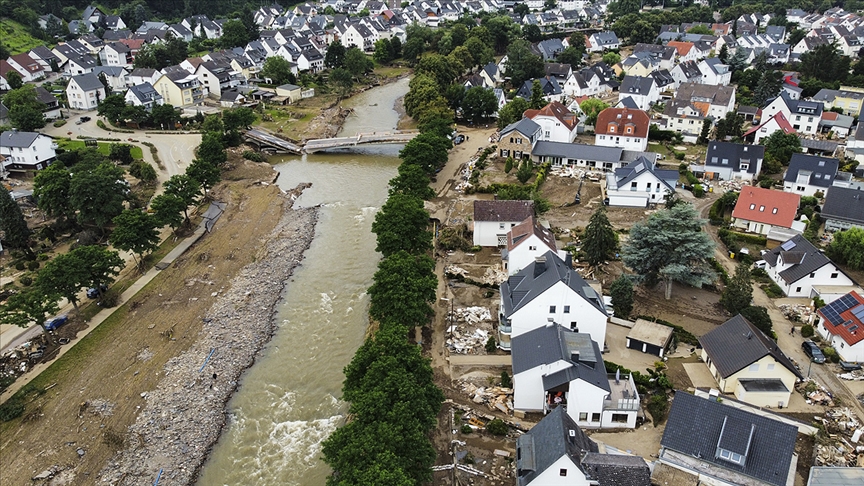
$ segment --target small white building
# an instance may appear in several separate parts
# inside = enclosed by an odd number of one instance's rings
[[[43,134],[35,132],[24,132],[14,129],[0,133],[0,153],[3,157],[3,172],[26,174],[34,172],[45,168],[55,159],[57,146],[53,139]]]
[[[675,188],[680,175],[677,170],[660,170],[656,169],[655,163],[643,156],[638,158],[624,167],[615,170],[614,175],[607,176],[607,191],[608,205],[615,207],[644,207],[664,203],[668,195],[675,193]]]
[[[511,339],[530,331],[544,326],[552,322],[559,323],[576,332],[588,333],[602,348],[605,344],[605,336],[608,317],[602,296],[585,281],[567,262],[563,261],[553,252],[549,251],[501,284],[500,289],[499,328],[499,347],[506,350],[510,348]]]
[[[615,147],[635,151],[643,152],[647,150],[650,121],[648,114],[641,110],[626,108],[607,108],[599,113],[595,126],[595,145],[606,147]]]
[[[541,131],[540,140],[571,143],[576,138],[579,120],[576,115],[559,102],[555,101],[548,104],[543,108],[539,110],[525,110],[524,117],[532,120],[541,127]]]
[[[540,225],[533,216],[512,228],[507,234],[507,246],[501,250],[503,269],[509,275],[514,275],[524,268],[549,251],[556,252],[563,261],[569,257],[567,252],[557,250],[554,234],[548,229]]]
[[[90,73],[71,77],[66,89],[66,91],[69,107],[76,110],[93,110],[97,108],[99,103],[106,98],[105,87],[96,75]]]
[[[820,320],[817,331],[837,352],[843,361],[852,362],[864,362],[864,298],[857,291],[853,291],[817,310]]]
[[[801,235],[797,235],[763,255],[766,265],[765,269],[769,276],[783,291],[787,297],[802,297],[809,298],[815,296],[814,287],[827,287],[848,286],[850,290],[857,284],[848,275]]]
[[[507,234],[511,229],[527,219],[534,217],[534,201],[506,200],[476,200],[474,204],[474,214],[473,243],[478,246],[495,247],[502,247],[507,245]]]
[[[790,159],[789,165],[784,176],[784,191],[804,196],[814,196],[818,191],[824,196],[828,189],[836,182],[839,166],[839,159],[796,153]]]
[[[153,107],[164,104],[164,101],[162,97],[148,81],[139,85],[131,86],[125,95],[125,100],[127,105],[138,106],[143,106],[147,111],[151,111]]]

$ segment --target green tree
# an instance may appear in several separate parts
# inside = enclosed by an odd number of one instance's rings
[[[125,209],[121,214],[114,218],[115,227],[109,238],[110,243],[117,249],[133,252],[133,259],[137,253],[136,264],[141,268],[144,262],[144,254],[158,248],[159,238],[156,221],[153,216],[143,211],[135,209]]]
[[[385,64],[390,63],[393,59],[393,54],[389,39],[384,38],[379,40],[375,42],[375,49],[373,55],[373,59],[380,64]]]
[[[815,48],[801,55],[800,70],[802,77],[814,78],[823,81],[844,81],[848,75],[848,64],[841,63],[842,54],[838,51],[836,44],[820,44]],[[843,71],[843,66],[846,66],[846,72]]]
[[[500,130],[522,118],[524,112],[530,108],[528,101],[520,97],[515,97],[499,110],[498,116],[497,125]]]
[[[618,244],[618,239],[607,216],[605,206],[600,205],[592,215],[586,228],[582,240],[582,249],[586,256],[586,260],[591,266],[596,267],[607,260],[617,248]]]
[[[223,122],[221,116],[213,114],[215,115],[207,115],[202,123],[201,128],[202,132],[213,132],[221,137],[225,131],[225,127]],[[268,58],[269,60],[274,58]]]
[[[715,132],[715,140],[725,141],[727,137],[731,137],[734,141],[740,139],[743,135],[743,131],[744,117],[731,110],[724,118],[717,120]]]
[[[164,184],[164,193],[179,198],[185,205],[183,211],[186,221],[189,221],[188,212],[187,207],[197,203],[201,192],[201,187],[198,181],[189,176],[190,175],[175,175],[170,178]]]
[[[162,129],[172,129],[177,121],[179,121],[179,116],[174,106],[166,103],[166,104],[154,106],[151,112],[151,119],[154,126],[158,126]]]
[[[217,167],[223,164],[227,161],[227,155],[223,143],[223,134],[221,133],[208,131],[203,134],[201,143],[197,149],[197,159],[204,161],[212,165]]]
[[[446,149],[443,151],[432,145],[433,141],[418,136],[407,143],[399,153],[400,158],[402,158],[403,163],[417,165],[430,174],[438,168],[446,163],[448,156]]]
[[[222,34],[219,39],[219,43],[222,48],[227,49],[240,46],[245,46],[249,41],[249,33],[246,28],[240,20],[227,20],[222,27]]]
[[[437,280],[434,273],[435,262],[427,255],[412,255],[405,251],[401,251],[384,258],[373,277],[373,285],[369,288],[370,302],[369,314],[374,319],[382,323],[389,323],[410,326],[425,326],[434,313],[431,304],[435,299],[435,291],[437,287]]]
[[[334,68],[331,72],[329,77],[331,82],[333,82],[339,89],[340,96],[344,98],[349,94],[352,87],[353,87],[354,81],[353,77],[349,71],[343,68]]]
[[[414,71],[418,74],[426,74],[436,81],[439,93],[444,92],[458,74],[458,70],[454,68],[453,64],[446,56],[442,56],[438,54],[426,54],[420,58]]]
[[[176,196],[163,193],[154,197],[150,204],[150,208],[153,212],[153,216],[155,221],[158,226],[168,225],[176,233],[177,228],[181,226],[185,220],[184,214],[187,207],[183,200]]]
[[[527,183],[533,175],[534,171],[533,165],[530,160],[524,160],[522,162],[517,170],[516,175],[518,181],[523,184]]]
[[[129,173],[131,176],[135,177],[145,184],[150,184],[157,180],[157,174],[152,165],[142,160],[137,160],[130,164]]]
[[[771,319],[765,307],[757,306],[750,306],[740,311],[740,314],[758,329],[770,337],[773,333],[773,327]]]
[[[847,265],[854,270],[860,270],[864,269],[864,229],[853,227],[847,230],[838,232],[834,234],[834,238],[829,247],[828,252],[832,259],[839,262]]]
[[[292,71],[290,63],[284,58],[279,56],[275,56],[266,58],[260,75],[265,78],[270,78],[275,84],[280,85],[287,83],[296,84],[297,80],[296,77]]]
[[[37,323],[49,340],[53,342],[53,340],[45,329],[43,324],[49,316],[54,315],[60,310],[57,301],[60,296],[47,294],[37,286],[33,286],[12,295],[6,300],[6,304],[0,307],[0,323],[26,328],[33,323]]]
[[[6,80],[11,90],[16,90],[22,87],[24,83],[22,77],[18,72],[13,69],[6,73]]]
[[[513,41],[507,49],[506,75],[510,77],[512,86],[517,87],[521,87],[526,80],[542,77],[545,73],[544,64],[541,57],[532,53],[529,42],[521,39]]]
[[[22,131],[35,131],[43,127],[45,123],[43,112],[45,105],[38,101],[34,85],[25,85],[19,88],[11,90],[3,97],[3,101],[9,110],[8,114],[9,120],[12,126]]]
[[[618,53],[614,52],[606,52],[602,57],[602,61],[608,65],[613,66],[621,61],[621,57]]]
[[[237,107],[223,112],[222,117],[226,131],[245,129],[254,124],[257,118],[254,112],[249,107]]]
[[[586,115],[586,124],[593,127],[598,117],[599,113],[608,108],[610,106],[598,98],[589,98],[581,103],[579,106],[581,111]]]
[[[583,47],[580,51],[577,47],[569,46],[557,54],[556,59],[558,62],[571,65],[571,67],[575,69],[581,66],[585,49],[583,44]]]
[[[126,107],[127,107],[124,96],[120,94],[113,94],[105,97],[99,104],[96,112],[101,116],[108,118],[108,120],[115,124],[119,122]]]
[[[184,173],[197,183],[200,187],[205,196],[206,196],[210,189],[216,185],[221,179],[221,171],[217,166],[209,162],[199,159],[194,159]]]
[[[523,37],[530,42],[539,42],[542,38],[542,34],[539,27],[535,24],[530,24],[523,27],[522,30]]]
[[[634,292],[632,280],[627,276],[622,274],[611,284],[610,289],[611,302],[615,316],[626,320],[630,315],[632,311],[634,299]]]
[[[325,66],[331,69],[343,67],[344,63],[345,49],[339,40],[334,40],[328,47],[324,60]]]
[[[672,282],[676,281],[695,286],[713,282],[715,276],[707,262],[713,256],[714,245],[708,234],[702,231],[702,221],[691,204],[680,204],[668,209],[657,211],[645,221],[638,222],[631,227],[629,242],[624,246],[623,259],[625,264],[650,284],[660,279],[665,285],[665,296],[667,300],[671,298]]]
[[[34,178],[34,195],[37,199],[39,208],[51,217],[62,217],[67,218],[74,213],[70,204],[70,192],[71,174],[62,162],[58,161],[37,172]]]
[[[371,59],[359,49],[355,47],[352,47],[348,49],[347,48],[344,59],[344,66],[353,76],[358,77],[372,70],[374,66]]]
[[[793,154],[801,151],[801,147],[800,140],[796,134],[792,133],[787,134],[781,130],[777,130],[764,140],[765,152],[766,157],[774,160],[785,166],[788,165]]]
[[[0,186],[0,233],[4,247],[24,250],[31,256],[32,252],[29,247],[31,231],[28,227],[20,208],[11,195],[4,187]]]
[[[87,268],[84,261],[78,258],[76,254],[70,253],[60,254],[48,261],[38,274],[36,281],[38,287],[45,293],[51,295],[58,295],[67,299],[74,307],[76,314],[80,314],[78,303],[78,293],[89,284]]]
[[[468,89],[462,102],[462,113],[464,118],[473,122],[479,122],[484,121],[489,117],[493,115],[497,109],[497,99],[492,90],[484,87],[477,86]]]
[[[475,65],[482,66],[494,61],[494,51],[492,47],[482,42],[479,38],[471,37],[465,42],[464,46],[471,55]]]
[[[641,3],[637,0],[617,0],[610,3],[607,8],[607,12],[610,23],[622,16],[633,13],[638,13],[641,9]]]
[[[737,266],[734,275],[721,294],[720,303],[730,314],[735,315],[751,305],[752,301],[752,285],[750,273],[748,265],[742,263]]]
[[[648,22],[643,20],[638,20],[633,25],[632,31],[630,29],[628,36],[631,44],[640,43],[654,43],[658,36],[658,29]]]
[[[123,178],[124,170],[108,162],[104,162],[92,168],[85,170],[76,170],[72,176],[69,189],[71,206],[78,211],[77,217],[80,224],[93,223],[101,230],[114,218],[123,211],[123,203],[129,198],[129,186]]]
[[[415,37],[413,38],[408,38],[403,49],[403,59],[413,65],[426,49],[426,44],[424,40],[420,38]]]
[[[387,201],[376,216],[371,229],[377,236],[377,243],[376,250],[386,257],[403,250],[413,254],[423,253],[432,249],[432,234],[426,229],[429,223],[429,214],[424,208],[422,200],[417,197],[401,194],[394,194]]]
[[[430,179],[427,172],[419,166],[414,164],[402,163],[398,169],[398,175],[389,181],[390,188],[389,195],[402,194],[426,200],[435,197],[435,193],[429,185]]]
[[[708,117],[703,120],[700,134],[697,140],[697,143],[702,144],[707,144],[712,126],[712,118]]]
[[[71,250],[69,254],[73,255],[82,265],[84,269],[85,277],[83,281],[84,287],[95,288],[101,295],[101,287],[110,285],[123,267],[124,262],[117,252],[98,245],[84,245]]]
[[[762,73],[753,93],[753,103],[757,106],[765,106],[767,102],[777,96],[781,91],[783,83],[783,77],[781,71],[771,70],[765,70]]]
[[[514,161],[512,157],[508,156],[506,160],[505,161],[504,169],[505,173],[509,174],[512,170],[514,165]]]
[[[532,83],[531,96],[529,103],[530,108],[535,110],[543,108],[547,103],[544,97],[544,93],[539,80],[535,79]]]
[[[112,143],[110,146],[109,160],[116,161],[124,165],[128,165],[134,160],[131,154],[132,146],[128,144],[116,143]]]
[[[729,58],[728,45],[724,43],[721,48],[718,54],[718,57],[722,63],[727,64],[728,64]]]

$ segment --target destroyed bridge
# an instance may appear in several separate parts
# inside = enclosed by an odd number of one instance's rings
[[[409,141],[420,133],[415,130],[404,130],[364,133],[349,137],[340,137],[308,140],[303,144],[296,144],[275,135],[262,129],[253,129],[248,131],[242,136],[246,142],[257,147],[260,151],[297,154],[312,153],[323,150],[352,148],[359,145],[382,144],[401,144]]]

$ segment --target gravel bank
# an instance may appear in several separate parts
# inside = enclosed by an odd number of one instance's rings
[[[161,484],[189,484],[193,482],[208,453],[219,437],[226,422],[226,404],[237,387],[242,372],[253,364],[258,353],[270,339],[276,328],[275,311],[289,277],[300,263],[313,238],[319,208],[294,209],[293,202],[308,185],[301,185],[286,194],[285,211],[264,247],[259,250],[255,263],[247,266],[232,281],[231,288],[220,296],[208,312],[203,329],[189,350],[166,364],[163,377],[156,389],[146,395],[147,404],[127,432],[123,450],[115,455],[99,475],[102,483],[130,485],[152,485],[161,471]],[[218,225],[212,237],[219,237]]]

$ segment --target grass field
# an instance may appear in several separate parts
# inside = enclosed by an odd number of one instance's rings
[[[0,39],[13,55],[26,52],[33,48],[41,45],[45,45],[44,41],[35,38],[31,36],[26,28],[17,22],[7,18],[0,18]]]
[[[83,140],[58,139],[57,142],[59,147],[68,150],[76,150],[85,148],[85,144]],[[111,142],[98,142],[97,150],[102,154],[108,156],[110,153]],[[131,152],[132,157],[136,159],[143,159],[143,152],[140,146],[132,145]]]

